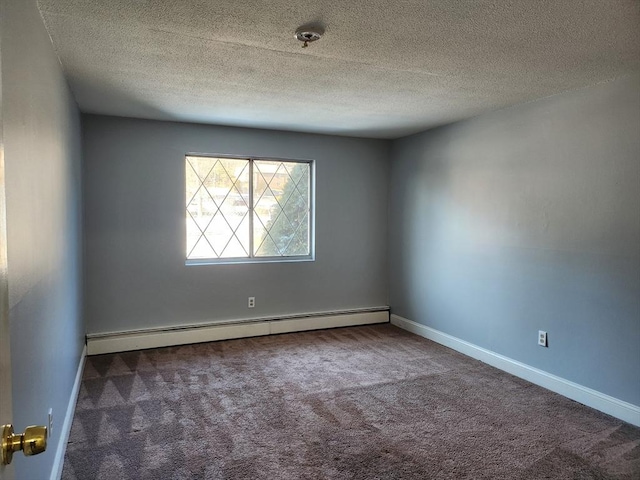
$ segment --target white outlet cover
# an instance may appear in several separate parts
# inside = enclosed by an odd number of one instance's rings
[[[546,347],[547,345],[547,332],[543,331],[539,331],[538,336],[538,345]]]

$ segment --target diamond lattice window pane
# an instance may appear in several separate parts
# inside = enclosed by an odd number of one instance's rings
[[[268,238],[267,231],[264,224],[263,224],[258,216],[254,212],[253,228],[254,250],[254,255],[258,255],[258,252],[263,252],[262,246]]]
[[[188,259],[301,256],[310,255],[310,207],[310,164],[302,162],[187,156],[185,166],[186,192],[186,247]]]
[[[300,223],[297,231],[294,235],[292,240],[287,246],[283,254],[287,256],[306,255],[309,253],[309,229],[308,214]]]
[[[207,258],[213,258],[216,256],[214,251],[210,244],[204,236],[200,236],[197,241],[188,258],[196,259]]]
[[[187,211],[186,226],[187,239],[186,246],[187,258],[206,258],[201,256],[201,250],[195,250],[194,248],[199,241],[202,235],[201,230],[193,219]]]
[[[263,241],[260,245],[256,250],[255,256],[259,257],[280,255],[272,253],[277,251],[277,247],[271,238],[267,235],[263,240]]]
[[[256,185],[261,193],[259,197],[254,197],[254,255],[258,257],[267,256],[279,256],[308,255],[310,251],[309,233],[309,184],[310,166],[306,163],[281,162],[273,161],[256,161],[254,163],[254,188]]]
[[[187,156],[186,161],[187,243],[187,258],[192,259],[202,258],[247,257],[249,250],[249,232],[247,219],[249,214],[249,160]]]
[[[187,157],[185,173],[186,183],[186,201],[188,206],[194,196],[201,186],[201,181],[198,172],[200,169],[200,162],[195,161],[191,162]],[[208,171],[204,173],[204,178],[208,173]]]
[[[285,163],[284,165],[291,177],[293,182],[297,184],[305,177],[308,181],[309,169],[309,164],[295,163]]]
[[[220,257],[229,242],[230,242],[234,235],[233,231],[224,217],[219,211],[215,216],[205,232],[205,236],[216,253],[216,257]]]
[[[222,258],[231,258],[248,257],[250,249],[249,244],[249,214],[247,214],[240,224],[233,237],[220,256]]]

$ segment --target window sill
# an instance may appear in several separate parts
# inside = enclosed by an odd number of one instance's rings
[[[252,264],[275,263],[287,263],[310,262],[316,261],[314,256],[304,256],[302,257],[275,257],[253,258],[237,258],[215,259],[188,259],[184,262],[186,266],[215,265],[238,264]]]

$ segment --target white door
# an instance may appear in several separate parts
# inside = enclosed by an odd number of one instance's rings
[[[6,212],[4,153],[3,118],[2,113],[2,47],[0,43],[0,426],[12,423],[12,394],[10,344],[10,329],[8,314],[8,290]],[[11,465],[3,466],[0,461],[0,479],[9,480],[14,478],[14,472]]]
[[[12,395],[10,345],[8,309],[7,257],[6,238],[5,186],[4,181],[4,153],[1,129],[1,118],[0,120],[0,425],[12,423]],[[0,463],[0,479],[9,480],[14,478],[12,465],[5,466]]]

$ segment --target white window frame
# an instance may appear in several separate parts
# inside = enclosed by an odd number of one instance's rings
[[[184,155],[182,164],[186,166],[187,157],[225,158],[249,161],[249,236],[249,257],[211,258],[193,259],[185,258],[185,266],[232,264],[275,263],[310,262],[315,261],[315,160],[272,157],[251,156],[224,154],[217,154],[189,152]],[[254,206],[253,171],[254,161],[268,161],[292,163],[304,163],[309,164],[309,254],[293,256],[254,256],[253,210]],[[187,235],[185,222],[183,234],[183,251],[186,257],[186,243]],[[186,199],[186,178],[183,178],[183,193],[182,198]]]

